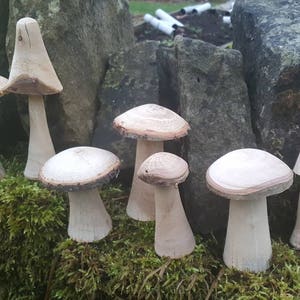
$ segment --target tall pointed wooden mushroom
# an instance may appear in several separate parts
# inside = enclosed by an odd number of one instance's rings
[[[163,141],[178,139],[188,134],[190,128],[188,123],[176,113],[164,107],[154,104],[145,104],[131,109],[115,118],[113,124],[114,128],[118,130],[124,136],[137,139],[136,157],[134,175],[130,194],[127,207],[127,214],[134,219],[142,221],[146,221],[155,220],[154,193],[152,187],[138,178],[137,173],[140,166],[145,159],[154,153],[163,151]]]
[[[17,22],[16,29],[15,49],[12,62],[10,75],[6,84],[0,88],[0,93],[11,93],[28,95],[30,126],[30,133],[28,155],[27,162],[24,173],[25,177],[32,179],[38,179],[38,174],[41,167],[55,152],[49,131],[46,116],[43,96],[61,92],[63,88],[57,76],[49,58],[47,51],[43,42],[39,26],[36,20],[27,17],[21,19]]]
[[[300,193],[299,195],[298,207],[297,212],[296,223],[294,229],[290,238],[290,242],[293,247],[295,247],[295,249],[300,250]],[[300,153],[299,155],[293,170],[296,175],[300,175]]]

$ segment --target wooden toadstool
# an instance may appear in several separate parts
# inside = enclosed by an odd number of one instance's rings
[[[155,218],[154,195],[152,187],[138,179],[137,172],[141,164],[146,158],[155,153],[163,151],[163,141],[178,139],[186,135],[190,128],[187,122],[176,113],[164,107],[154,104],[145,104],[129,110],[116,118],[113,123],[114,128],[118,130],[124,136],[137,139],[136,155],[134,175],[130,194],[127,207],[127,213],[131,218],[142,221],[147,221],[154,220]]]
[[[300,250],[300,193],[299,196],[298,207],[297,212],[296,223],[294,229],[290,238],[290,242],[293,247],[298,250]],[[293,170],[296,175],[300,175],[300,153],[299,155]]]
[[[182,204],[178,188],[178,184],[184,182],[189,173],[188,164],[181,158],[173,154],[165,152],[160,152],[152,155],[143,162],[138,171],[138,177],[143,181],[154,186],[155,202],[155,251],[160,256],[166,256],[172,258],[179,258],[191,253],[195,246],[195,242],[193,234],[185,214]]]
[[[118,158],[111,152],[97,148],[91,147],[75,147],[63,151],[50,158],[41,169],[40,174],[40,180],[46,187],[57,190],[68,192],[70,204],[70,213],[68,231],[69,236],[73,239],[79,242],[92,242],[104,238],[112,228],[111,218],[107,212],[98,191],[97,187],[107,182],[118,174],[120,162]]]
[[[292,185],[293,179],[293,174],[290,168],[284,163],[276,157],[264,151],[256,149],[240,149],[228,153],[220,158],[211,165],[207,171],[206,176],[208,188],[217,194],[230,199],[230,205],[228,225],[224,252],[223,257],[225,264],[230,267],[234,267],[242,271],[248,271],[257,272],[264,271],[268,268],[272,253],[271,241],[268,221],[266,197],[272,195],[280,193],[287,189]]]
[[[29,105],[30,131],[29,145],[27,162],[24,173],[25,177],[32,179],[38,179],[38,174],[41,167],[55,152],[49,132],[45,110],[43,95],[49,95],[61,92],[63,88],[54,70],[43,42],[38,23],[34,19],[26,17],[21,19],[17,22],[16,29],[15,49],[12,62],[10,75],[6,84],[0,88],[0,93],[12,93],[29,95],[28,101]]]

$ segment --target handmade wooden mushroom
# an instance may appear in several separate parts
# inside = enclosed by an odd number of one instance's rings
[[[298,250],[300,250],[300,193],[299,196],[298,207],[297,211],[296,222],[294,229],[290,238],[290,242],[293,247]],[[300,153],[299,155],[293,170],[296,175],[300,175]]]
[[[63,151],[57,154],[48,160],[41,169],[40,174],[40,181],[48,188],[68,192],[70,204],[70,211],[68,233],[71,238],[79,242],[91,242],[99,240],[105,237],[112,228],[111,218],[107,212],[98,191],[97,187],[104,183],[108,182],[119,173],[120,160],[111,152],[97,148],[91,147],[75,147]]]
[[[183,208],[178,188],[178,184],[184,182],[189,173],[188,164],[181,158],[173,154],[165,152],[160,152],[152,155],[143,162],[138,171],[138,177],[143,181],[153,186],[155,198],[155,250],[158,255],[173,258],[179,258],[191,253],[195,246],[195,242],[194,237]]]
[[[276,157],[265,151],[254,149],[240,149],[228,153],[220,158],[211,165],[207,171],[206,176],[208,188],[217,194],[230,199],[230,205],[228,225],[224,252],[223,257],[225,264],[230,267],[234,267],[242,271],[248,271],[257,272],[264,271],[268,268],[272,253],[271,241],[268,221],[266,197],[271,195],[280,193],[289,188],[293,181],[293,174],[290,168],[284,163]]]
[[[31,18],[26,17],[19,20],[16,26],[16,31],[15,48],[9,78],[5,85],[0,88],[0,93],[12,93],[28,95],[30,126],[30,133],[28,155],[27,163],[25,169],[24,174],[27,178],[34,179],[38,179],[38,174],[41,167],[55,152],[49,132],[45,110],[43,95],[55,94],[61,92],[63,88],[57,76],[46,51],[37,21]]]
[[[114,128],[118,130],[124,136],[137,139],[136,155],[134,175],[130,194],[127,207],[127,214],[134,219],[142,221],[155,220],[154,193],[152,187],[140,180],[137,176],[137,172],[141,164],[146,158],[155,153],[163,151],[163,141],[178,139],[188,134],[190,128],[187,122],[176,113],[164,107],[154,104],[146,104],[134,108],[122,114],[116,118],[113,123]]]

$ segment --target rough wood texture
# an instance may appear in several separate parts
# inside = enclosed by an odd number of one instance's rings
[[[28,151],[28,156],[26,166],[24,172],[24,176],[30,179],[37,180],[41,168],[48,159],[55,155],[55,150],[51,138],[48,127],[43,98],[42,96],[29,96],[28,103],[29,107],[30,127],[30,133]]]
[[[44,95],[55,94],[61,92],[63,88],[55,72],[50,60],[42,38],[39,26],[36,20],[27,17],[21,19],[17,22],[16,29],[15,47],[8,84],[3,89],[13,93],[31,95]]]
[[[139,179],[137,175],[139,169],[141,165],[148,157],[157,152],[163,151],[163,142],[159,142],[143,140],[137,140],[136,154],[135,167],[133,180],[127,207],[126,211],[128,215],[132,218],[136,220],[143,221],[150,221],[155,219],[155,207],[154,192],[153,187]]]
[[[116,118],[113,123],[114,127],[123,135],[133,138],[140,138],[157,141],[163,141],[177,139],[187,135],[190,127],[186,121],[174,112],[164,107],[154,104],[145,104],[129,110]]]
[[[112,153],[102,149],[91,147],[74,147],[63,151],[57,154],[47,161],[40,171],[40,179],[46,186],[67,191],[89,189],[98,185],[99,185],[108,179],[111,175],[115,175],[119,167],[120,163],[119,159]]]
[[[267,270],[272,254],[272,250],[268,220],[266,196],[282,192],[291,186],[293,181],[293,174],[290,168],[284,163],[276,157],[264,151],[256,149],[240,149],[228,153],[220,158],[211,165],[207,171],[206,179],[209,188],[216,193],[227,198],[231,199],[226,239],[223,257],[226,265],[230,267],[234,267],[242,271],[260,272]]]
[[[161,152],[154,154],[145,161],[140,168],[138,172],[138,177],[145,182],[149,184],[166,186],[180,184],[178,183],[184,182],[188,175],[189,174],[188,165],[184,160],[176,155],[166,152]]]
[[[178,183],[183,182],[188,175],[188,164],[182,159],[174,154],[163,152],[154,154],[145,160],[138,171],[139,178],[144,181],[152,184],[155,195],[155,251],[160,256],[166,256],[172,258],[178,258],[190,254],[193,250],[195,246],[195,240],[190,225],[187,220],[182,204],[178,188]]]

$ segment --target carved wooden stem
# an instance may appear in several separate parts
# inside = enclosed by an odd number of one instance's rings
[[[71,238],[79,242],[91,242],[99,240],[105,237],[109,233],[112,228],[112,222],[110,217],[106,210],[102,200],[97,189],[92,189],[90,190],[73,192],[69,192],[70,210],[68,233]]]
[[[226,265],[230,267],[234,267],[242,271],[247,271],[258,272],[265,271],[269,266],[269,261],[272,255],[272,251],[269,227],[268,221],[266,197],[262,196],[247,200],[230,200],[230,208],[226,239],[223,257]]]
[[[28,99],[29,110],[30,126],[30,132],[28,154],[27,162],[24,173],[25,177],[30,179],[37,180],[40,169],[47,160],[55,154],[55,152],[49,131],[47,121],[46,115],[45,111],[44,100],[42,96],[34,96],[30,95]]]
[[[137,143],[136,155],[134,175],[130,194],[127,207],[127,213],[131,218],[142,221],[150,221],[155,219],[154,191],[152,186],[144,182],[137,177],[137,173],[143,161],[151,155],[155,153],[163,151],[163,142],[152,141],[142,140],[138,140]]]
[[[167,187],[161,186],[155,186],[155,209],[156,213],[155,234],[155,250],[158,255],[173,258],[179,258],[191,253],[195,246],[195,242],[193,234],[185,214],[182,204],[179,192],[178,187],[172,186]]]

